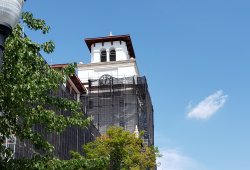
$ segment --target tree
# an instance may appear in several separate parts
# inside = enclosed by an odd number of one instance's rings
[[[6,41],[4,55],[4,61],[2,70],[0,73],[0,169],[10,169],[16,170],[21,169],[52,170],[56,169],[59,170],[84,169],[91,170],[100,169],[108,158],[103,157],[96,159],[86,159],[83,157],[78,159],[64,160],[60,160],[53,155],[53,147],[39,132],[35,131],[33,127],[38,124],[43,126],[47,133],[56,132],[62,132],[67,126],[77,126],[84,127],[89,124],[90,120],[85,118],[82,113],[78,102],[58,97],[60,96],[51,95],[53,91],[57,91],[60,85],[65,83],[70,74],[75,73],[75,64],[71,64],[66,68],[59,72],[50,68],[40,54],[41,52],[52,53],[55,47],[53,41],[49,41],[41,44],[34,42],[27,36],[23,33],[21,24],[18,24]],[[30,159],[25,158],[21,159],[11,159],[12,150],[6,148],[1,145],[7,136],[7,138],[14,135],[21,140],[28,140],[33,144],[36,149],[40,150],[42,154],[39,154]],[[28,12],[22,12],[22,23],[26,25],[29,29],[36,31],[40,30],[43,34],[47,34],[50,29],[44,20],[34,18],[32,13]],[[51,107],[71,112],[71,115],[66,117],[57,114]]]
[[[67,77],[74,72],[75,65],[71,64],[61,72],[50,69],[50,68],[40,54],[42,51],[49,54],[53,51],[55,47],[54,43],[50,41],[40,44],[34,42],[22,32],[22,28],[20,24],[18,24],[6,41],[4,55],[3,69],[0,73],[0,109],[1,113],[0,120],[0,143],[3,143],[5,137],[9,137],[14,134],[18,138],[21,140],[29,140],[35,147],[35,148],[43,151],[44,155],[52,155],[53,147],[45,140],[41,134],[34,130],[34,125],[38,124],[42,125],[47,132],[62,132],[68,125],[75,125],[84,127],[89,123],[89,119],[84,118],[78,102],[50,95],[51,91],[58,91],[59,85],[65,83],[65,77]],[[22,12],[22,22],[29,28],[36,31],[41,30],[43,34],[47,34],[49,29],[44,20],[34,18],[31,12]],[[10,159],[11,150],[5,148],[0,145],[0,160],[5,161]],[[53,110],[49,109],[49,106],[59,109],[67,110],[71,112],[70,116],[66,117],[59,115]],[[6,155],[3,159],[2,155]]]
[[[41,52],[52,53],[55,47],[53,41],[49,41],[41,44],[34,42],[27,36],[23,33],[21,24],[18,24],[6,41],[4,55],[4,61],[2,70],[0,73],[0,169],[10,169],[16,170],[20,169],[53,170],[60,170],[83,169],[91,170],[100,169],[108,158],[103,157],[95,159],[86,159],[82,157],[78,159],[64,160],[60,160],[53,155],[53,146],[38,132],[33,129],[34,125],[38,124],[43,126],[47,133],[56,132],[62,132],[66,127],[74,125],[84,127],[89,124],[90,120],[85,118],[82,113],[78,102],[52,95],[52,92],[58,90],[60,85],[64,83],[71,74],[75,72],[75,64],[71,64],[66,68],[59,72],[50,68],[40,54]],[[12,150],[6,148],[1,145],[6,137],[11,137],[9,136],[14,135],[21,140],[28,140],[33,144],[35,148],[40,150],[44,154],[37,155],[31,159],[24,158],[22,159],[11,159]],[[22,23],[26,25],[29,29],[36,31],[40,30],[43,34],[47,34],[50,29],[44,20],[34,18],[32,13],[28,12],[22,12]],[[71,115],[66,117],[57,114],[55,110],[49,109],[50,107],[70,111]]]
[[[110,127],[107,131],[106,135],[103,135],[94,141],[87,144],[83,146],[83,149],[87,159],[92,159],[96,158],[105,157],[109,158],[104,165],[103,169],[114,170],[126,169],[137,168],[145,169],[148,168],[154,168],[156,165],[156,157],[160,156],[159,152],[157,148],[153,146],[149,147],[143,144],[143,139],[139,138],[127,131],[125,131],[120,127]],[[82,157],[78,154],[73,152],[73,156],[77,158]]]

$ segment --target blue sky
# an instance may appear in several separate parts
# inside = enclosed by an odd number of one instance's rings
[[[87,64],[90,60],[90,55],[83,39],[109,35],[110,30],[114,35],[125,34],[131,35],[141,75],[146,75],[147,77],[155,111],[155,143],[160,149],[163,155],[160,170],[250,170],[250,164],[250,104],[249,100],[250,90],[250,1],[244,0],[156,0],[152,1],[146,0],[131,0],[123,1],[111,0],[101,1],[93,0],[89,1],[79,0],[70,1],[54,0],[29,0],[25,5],[25,9],[33,12],[36,17],[44,18],[52,28],[50,34],[42,37],[40,33],[27,32],[34,40],[41,42],[52,39],[56,44],[56,49],[53,54],[45,57],[49,63],[83,62]]]

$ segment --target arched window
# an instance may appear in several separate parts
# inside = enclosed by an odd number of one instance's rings
[[[107,53],[105,49],[104,48],[101,52],[101,57],[100,55],[101,61],[102,62],[106,62],[107,60]]]
[[[111,49],[113,50],[110,50],[110,61],[116,61],[116,53],[115,49]]]

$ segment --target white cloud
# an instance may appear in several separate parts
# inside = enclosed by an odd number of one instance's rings
[[[216,113],[219,109],[223,107],[227,99],[227,95],[224,95],[222,90],[220,90],[216,92],[207,97],[203,100],[197,105],[194,107],[193,108],[190,102],[187,107],[189,111],[187,114],[187,117],[190,118],[203,119],[207,119],[209,118]]]
[[[161,154],[163,155],[162,157],[157,159],[157,163],[158,161],[160,164],[160,166],[156,169],[161,170],[206,170],[205,166],[204,165],[189,157],[180,152],[180,150],[176,149],[170,149],[172,150],[167,149],[163,150],[160,149]]]

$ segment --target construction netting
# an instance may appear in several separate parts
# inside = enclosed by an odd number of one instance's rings
[[[54,155],[60,158],[61,159],[70,159],[70,151],[76,151],[80,153],[82,153],[82,145],[94,140],[97,136],[100,136],[100,134],[94,125],[91,123],[90,125],[84,128],[82,128],[74,126],[70,126],[66,128],[63,132],[59,133],[51,133],[45,130],[44,126],[39,124],[36,124],[33,128],[35,131],[40,133],[43,137],[45,139],[54,146]],[[20,158],[24,157],[26,158],[30,158],[37,154],[43,154],[43,151],[35,149],[33,145],[32,145],[30,141],[26,140],[21,141],[17,138],[16,144],[15,155],[14,153],[15,158]],[[69,92],[62,84],[60,88],[58,91],[52,91],[50,95],[52,95],[73,100],[75,100],[75,97],[71,94]],[[58,114],[61,115],[66,116],[70,116],[71,112],[67,110],[61,109],[52,106],[48,106],[48,109],[53,110]],[[82,106],[82,110],[83,116],[87,117],[85,113],[84,112],[84,106]]]
[[[115,78],[109,75],[104,75],[97,79],[93,79],[89,80],[88,93],[82,96],[82,101],[86,107],[86,111],[87,115],[92,117],[94,125],[95,125],[101,134],[105,134],[109,126],[120,126],[132,133],[135,131],[136,126],[138,126],[139,131],[145,131],[144,138],[145,143],[150,145],[154,143],[154,131],[153,112],[153,108],[150,96],[148,89],[147,81],[145,77],[140,77],[132,76],[134,77]]]

